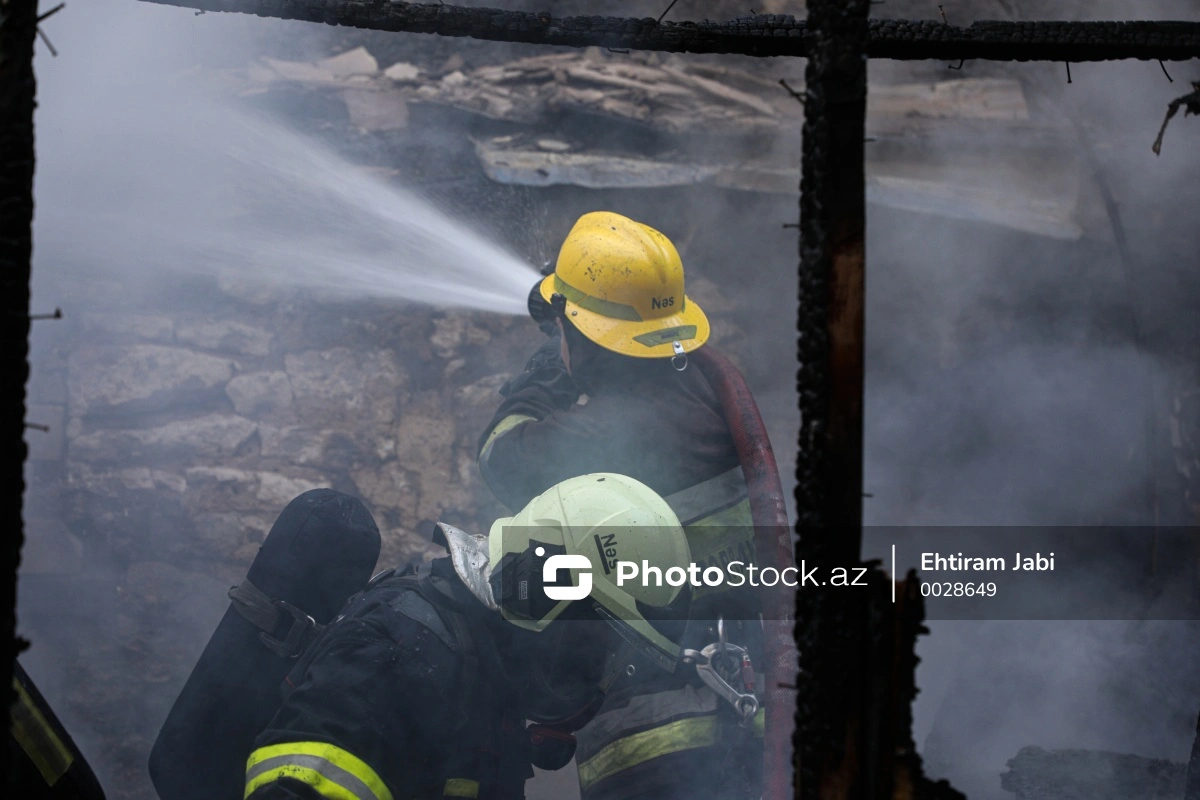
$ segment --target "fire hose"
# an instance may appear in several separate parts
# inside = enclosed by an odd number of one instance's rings
[[[791,531],[785,507],[782,487],[772,449],[757,405],[742,375],[731,362],[708,345],[688,354],[717,394],[734,443],[747,485],[755,534],[756,557],[779,571],[794,564]],[[762,800],[783,800],[792,796],[792,736],[794,700],[789,689],[797,674],[798,662],[793,633],[795,599],[792,591],[781,581],[764,597],[763,616],[764,633],[765,713],[763,780]]]

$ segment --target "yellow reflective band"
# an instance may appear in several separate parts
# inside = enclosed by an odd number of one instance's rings
[[[633,306],[604,299],[590,295],[568,284],[555,273],[554,280],[554,288],[556,292],[561,294],[569,301],[584,309],[605,317],[635,322],[643,321],[642,317]]]
[[[443,796],[448,797],[478,798],[479,792],[479,785],[478,781],[462,778],[451,778],[446,781]]]
[[[697,331],[697,325],[686,325],[663,329],[634,336],[633,340],[647,347],[653,347],[672,342],[692,339],[696,337]]]
[[[760,707],[757,712],[753,720],[753,733],[756,738],[763,738],[765,734],[765,707]]]
[[[58,736],[51,725],[37,707],[18,679],[14,678],[12,685],[18,697],[11,711],[11,733],[42,776],[48,786],[53,787],[69,769],[73,761],[73,754]]]
[[[480,451],[478,459],[480,463],[486,461],[490,455],[491,449],[495,440],[522,424],[537,420],[532,416],[516,414],[504,418],[495,427],[489,435]]]
[[[328,800],[392,800],[391,792],[371,767],[352,754],[331,744],[316,742],[294,742],[265,747],[254,751],[247,761],[244,798],[247,798],[260,787],[283,778],[288,778],[307,784]]]
[[[718,741],[717,719],[713,714],[682,719],[663,726],[633,734],[614,741],[603,748],[588,760],[578,765],[580,786],[584,790],[613,775],[649,760],[685,750],[711,746]]]

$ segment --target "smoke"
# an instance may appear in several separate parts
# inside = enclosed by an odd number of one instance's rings
[[[1092,182],[1081,207],[1090,215],[1081,241],[1051,240],[972,222],[869,206],[865,514],[869,525],[1073,525],[1185,523],[1162,419],[1176,389],[1194,378],[1194,339],[1196,228],[1192,218],[1197,124],[1181,117],[1171,124],[1159,159],[1149,149],[1167,103],[1197,76],[1194,63],[1169,65],[1175,84],[1148,62],[1074,65],[1069,87],[1063,65],[915,65],[872,62],[871,75],[893,81],[1000,75],[1018,77],[1059,122],[1082,118],[1113,189],[1130,241],[1132,275],[1122,262]],[[60,56],[40,50],[34,308],[47,311],[96,273],[124,275],[132,309],[166,283],[186,288],[230,273],[360,299],[438,301],[480,287],[464,306],[516,312],[533,275],[528,267],[444,211],[344,162],[303,128],[304,108],[290,108],[291,125],[258,114],[254,97],[234,103],[205,77],[258,57],[262,41],[288,39],[299,54],[320,37],[362,37],[375,54],[425,46],[479,54],[514,50],[500,44],[362,33],[239,15],[209,14],[119,0],[70,5],[45,26]],[[1021,746],[1092,747],[1185,760],[1200,696],[1191,667],[1195,631],[1186,622],[934,622],[922,643],[915,734],[931,769],[977,798],[1001,797],[998,775]],[[21,626],[34,643],[26,664],[115,796],[149,796],[141,764],[170,698],[127,690],[98,704],[85,702],[67,679],[78,666],[49,655],[69,651],[131,671],[150,669],[168,685],[190,666],[221,611],[226,583],[149,572],[123,573],[85,548],[86,577],[49,581],[27,571],[22,577]],[[745,335],[717,332],[718,346],[737,346],[770,428],[787,485],[795,436],[794,352],[795,240],[796,197],[696,191],[588,192],[550,189],[542,199],[514,190],[514,208],[535,221],[527,235],[529,253],[548,258],[577,215],[608,206],[654,225],[679,243],[690,274],[718,285],[709,310],[728,304]],[[120,591],[153,597],[186,648],[161,653],[149,619],[120,614]],[[1028,180],[1017,140],[987,143],[976,157],[1011,187]],[[1095,18],[1197,15],[1191,7],[1107,4],[1074,9]],[[36,323],[34,373],[57,368],[53,359],[77,344]],[[657,17],[664,3],[614,4],[593,12]],[[877,14],[933,17],[934,4],[887,3]],[[1004,14],[946,3],[953,24]],[[28,512],[36,516],[50,508],[31,467]],[[753,64],[794,81],[802,64],[777,59]],[[1063,17],[1060,4],[1021,5],[1021,18]],[[697,3],[680,2],[672,19],[723,16]],[[930,165],[957,143],[928,142]],[[1072,153],[1082,175],[1091,172],[1083,153]],[[407,267],[443,258],[424,273]],[[116,617],[122,644],[105,627]],[[560,13],[588,12],[579,2]]]
[[[1056,241],[873,207],[869,216],[865,492],[867,524],[927,526],[1194,525],[1193,511],[1184,506],[1166,421],[1180,388],[1195,385],[1195,309],[1200,287],[1184,265],[1194,263],[1197,244],[1193,216],[1196,127],[1169,129],[1176,148],[1156,159],[1149,149],[1167,104],[1197,76],[1195,62],[1168,64],[1173,85],[1155,63],[1072,64],[1070,85],[1063,64],[997,65],[967,62],[957,77],[1009,76],[1021,79],[1038,118],[1049,120],[1071,144],[1065,156],[1082,177],[1079,213],[1085,232],[1079,241]],[[920,645],[914,734],[929,771],[975,798],[1005,798],[998,776],[1021,747],[1090,748],[1186,762],[1200,709],[1200,683],[1194,676],[1197,628],[1191,621],[1143,621],[934,621]],[[1021,4],[1015,10],[1019,19],[1197,18],[1196,9],[1178,4]],[[1024,165],[1011,154],[1021,141],[991,141],[978,158],[990,168],[1019,178]],[[1073,583],[1047,576],[1043,601],[1053,617],[1053,598],[1092,592],[1101,574]],[[1130,247],[1123,262],[1095,172],[1109,184]],[[962,527],[945,529],[941,551],[969,553],[981,535]],[[1110,555],[1108,565],[1133,589],[1147,580],[1144,565]],[[1005,10],[948,6],[952,24],[1008,16]],[[946,64],[915,66],[871,63],[875,77],[913,70],[932,79]],[[887,543],[868,533],[867,556],[886,558]],[[1165,593],[1181,590],[1195,577],[1189,572],[1167,579]],[[883,15],[931,15],[888,3]],[[950,140],[930,143],[932,153],[955,146]],[[900,575],[919,564],[897,563]]]
[[[62,96],[51,81],[41,151],[40,191],[50,199],[39,218],[42,229],[72,232],[47,242],[47,260],[136,277],[139,282],[170,279],[170,272],[237,277],[261,284],[315,289],[323,295],[416,302],[514,314],[525,313],[525,295],[537,271],[423,198],[349,162],[313,138],[234,101],[216,70],[186,70],[185,53],[239,52],[249,61],[247,26],[225,41],[215,39],[232,26],[251,21],[230,15],[215,26],[179,15],[179,10],[123,6],[89,8],[82,14],[141,33],[130,38],[138,45],[121,51],[122,60],[106,60],[90,77],[99,79],[77,105],[56,105]],[[166,55],[153,45],[170,40],[186,44]],[[187,24],[187,34],[159,24],[165,13],[172,24]],[[67,75],[78,65],[53,65]],[[64,43],[64,58],[78,46]]]

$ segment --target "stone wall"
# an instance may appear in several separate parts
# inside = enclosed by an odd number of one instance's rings
[[[35,510],[35,517],[54,516],[85,546],[123,566],[149,559],[181,561],[219,575],[242,570],[254,555],[280,508],[299,492],[326,485],[361,496],[374,513],[384,537],[384,564],[422,556],[429,524],[439,518],[474,527],[501,511],[479,479],[474,460],[476,439],[500,399],[497,390],[537,342],[533,324],[510,317],[417,307],[366,311],[356,305],[256,297],[233,284],[222,287],[231,297],[222,311],[93,309],[65,322],[56,370],[39,369],[32,393],[34,408],[56,423],[33,457],[58,466],[59,480],[51,488],[55,501]]]

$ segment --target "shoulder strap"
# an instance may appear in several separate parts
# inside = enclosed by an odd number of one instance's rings
[[[237,586],[231,587],[228,593],[233,608],[245,619],[260,629],[258,637],[264,646],[281,657],[288,658],[297,658],[316,637],[324,627],[302,610],[284,601],[272,598],[259,589],[247,579]],[[284,638],[280,640],[273,636],[280,622],[290,616],[291,624]]]
[[[416,587],[421,596],[434,606],[445,621],[455,640],[459,643],[458,652],[462,659],[462,669],[461,678],[462,690],[459,695],[458,714],[457,725],[465,725],[470,720],[470,708],[477,707],[480,699],[476,697],[480,685],[478,649],[472,635],[471,628],[464,616],[455,607],[453,601],[433,584],[433,575],[428,571],[419,571],[415,576]]]

